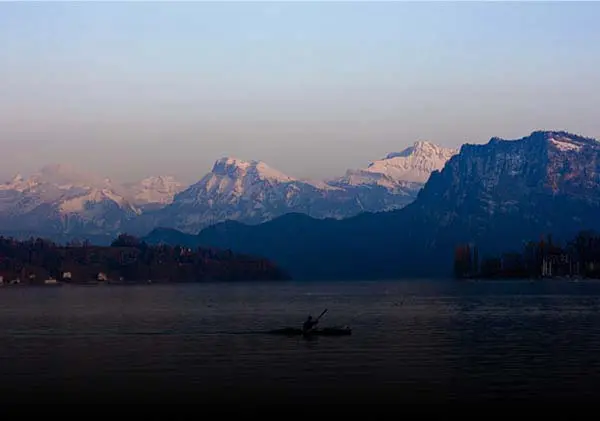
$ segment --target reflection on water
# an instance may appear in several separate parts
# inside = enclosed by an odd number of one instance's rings
[[[62,395],[109,392],[122,397],[135,393],[220,393],[233,397],[269,391],[271,396],[355,394],[396,394],[398,399],[453,399],[581,397],[593,396],[600,380],[600,283],[531,283],[527,282],[461,283],[450,281],[402,281],[392,282],[273,283],[32,288],[0,288],[0,373],[3,379],[2,396],[36,392]],[[310,340],[260,334],[266,330],[287,326],[299,326],[309,312],[317,316],[324,308],[330,309],[321,322],[323,326],[350,324],[354,330],[350,337],[321,337]]]

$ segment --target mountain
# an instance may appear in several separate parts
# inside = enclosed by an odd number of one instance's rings
[[[426,141],[417,141],[410,147],[396,153],[390,153],[383,159],[372,162],[367,168],[356,170],[349,170],[344,177],[330,182],[331,184],[347,186],[358,185],[379,185],[392,188],[398,185],[416,184],[421,187],[425,184],[432,172],[441,170],[449,159],[457,153],[457,149],[442,147]]]
[[[195,184],[175,196],[172,204],[136,220],[131,228],[133,232],[147,232],[155,226],[175,228],[188,233],[196,233],[207,226],[228,220],[233,220],[251,224],[258,224],[289,213],[302,213],[319,219],[328,218],[341,219],[351,217],[363,212],[377,212],[401,208],[413,201],[431,172],[442,167],[449,158],[457,152],[453,149],[443,148],[428,142],[416,142],[413,146],[372,163],[366,169],[350,170],[342,177],[325,181],[298,179],[285,174],[261,161],[247,161],[230,157],[221,158],[215,162],[212,171]]]
[[[94,234],[98,231],[109,231],[119,227],[121,219],[135,216],[138,211],[108,180],[82,173],[68,165],[48,165],[27,179],[17,175],[11,182],[0,185],[0,194],[2,206],[0,208],[2,225],[24,229],[34,229],[43,227],[42,231],[59,227],[63,231],[82,230]]]
[[[345,220],[315,219],[301,214],[289,214],[259,225],[251,226],[231,221],[209,227],[195,236],[179,237],[177,241],[232,249],[238,252],[258,254],[276,262],[296,278],[317,279],[350,279],[447,276],[452,273],[453,252],[456,245],[471,242],[477,244],[483,255],[520,249],[525,242],[551,233],[558,242],[584,229],[600,230],[600,144],[597,140],[561,131],[536,131],[525,137],[513,140],[494,138],[484,145],[463,145],[458,154],[452,156],[441,170],[434,171],[413,202],[399,210],[377,213],[365,213]],[[150,242],[171,242],[172,232],[154,231],[145,238]]]
[[[5,235],[10,234],[18,238],[31,235],[36,236],[40,235],[63,240],[74,238],[93,238],[97,240],[113,238],[115,234],[120,232],[125,224],[141,214],[143,206],[157,202],[169,202],[164,186],[172,188],[172,180],[158,178],[159,182],[152,184],[153,179],[148,179],[137,184],[123,185],[113,182],[109,179],[83,172],[70,165],[64,164],[52,164],[44,167],[39,171],[27,178],[17,175],[10,181],[0,185],[0,228]],[[151,189],[156,185],[157,194]]]
[[[144,179],[138,182],[124,184],[123,186],[134,204],[139,207],[145,209],[156,209],[171,203],[175,195],[183,190],[186,186],[181,182],[172,176],[153,176]]]
[[[302,212],[318,217],[322,215],[337,215],[341,202],[351,202],[343,205],[357,207],[352,198],[347,198],[342,189],[330,186],[325,183],[300,180],[290,177],[260,161],[248,161],[227,157],[216,161],[211,172],[205,175],[201,180],[175,196],[173,203],[153,213],[146,214],[136,222],[137,226],[134,232],[144,232],[139,223],[146,227],[167,227],[176,228],[186,232],[196,233],[206,226],[227,220],[239,220],[253,224],[257,224],[292,211]]]
[[[49,165],[27,179],[19,175],[11,181],[0,186],[0,232],[18,237],[43,235],[56,241],[63,241],[69,238],[103,238],[107,241],[123,231],[142,236],[158,227],[177,229],[187,233],[196,233],[210,225],[228,220],[234,220],[249,224],[259,224],[289,213],[302,213],[318,219],[330,218],[343,219],[365,212],[378,212],[402,208],[413,201],[431,172],[442,167],[457,151],[437,146],[429,142],[419,141],[402,151],[373,162],[366,168],[347,171],[344,176],[329,180],[308,180],[291,177],[261,161],[247,161],[231,157],[218,158],[210,172],[193,185],[187,186],[170,176],[155,176],[131,183],[122,183],[83,172],[65,164]]]

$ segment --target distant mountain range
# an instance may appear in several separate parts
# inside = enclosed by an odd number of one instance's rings
[[[537,131],[515,141],[493,138],[484,145],[463,145],[458,154],[453,154],[440,170],[435,168],[413,202],[387,212],[367,212],[341,220],[312,218],[306,214],[290,213],[258,225],[249,225],[234,221],[214,224],[194,236],[171,229],[155,229],[144,239],[150,243],[171,243],[212,246],[262,256],[273,260],[298,279],[361,279],[436,276],[451,275],[454,247],[459,243],[476,243],[482,256],[521,248],[525,242],[551,233],[557,241],[573,236],[578,230],[600,230],[600,141],[561,131]],[[364,171],[370,176],[369,168],[385,168],[384,164],[374,163]],[[361,184],[351,181],[347,174],[345,182],[353,186]],[[413,175],[418,178],[418,171],[411,170]],[[393,205],[380,207],[390,209]]]
[[[413,201],[432,171],[441,169],[449,158],[459,151],[445,148],[421,140],[399,153],[393,153],[363,169],[349,171],[341,177],[328,180],[305,180],[293,178],[259,161],[246,161],[230,157],[218,159],[210,172],[193,185],[187,186],[170,176],[151,177],[135,183],[119,183],[109,179],[81,172],[69,165],[49,165],[26,179],[18,175],[8,182],[0,185],[0,234],[18,237],[41,236],[57,241],[87,239],[100,244],[106,243],[122,232],[143,235],[158,227],[177,229],[187,233],[196,233],[210,225],[228,220],[232,220],[250,224],[259,224],[289,213],[302,213],[315,218],[347,218],[363,212],[377,212],[402,208]]]
[[[100,241],[111,239],[125,227],[128,222],[138,217],[146,210],[163,206],[171,202],[175,194],[185,187],[172,177],[150,177],[137,183],[123,184],[116,183],[111,180],[82,172],[70,165],[57,164],[47,166],[26,179],[19,175],[15,176],[11,181],[0,185],[0,232],[5,235],[12,235],[16,237],[43,236],[59,241],[80,237]]]

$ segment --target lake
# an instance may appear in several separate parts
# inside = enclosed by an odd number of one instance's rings
[[[600,283],[551,281],[535,283],[524,281],[487,282],[417,281],[374,282],[291,282],[114,286],[0,287],[0,373],[2,377],[0,396],[3,402],[31,401],[33,396],[56,402],[118,402],[204,399],[213,401],[299,402],[303,399],[354,402],[391,399],[395,402],[468,402],[500,400],[594,399],[600,394]],[[264,330],[300,325],[309,313],[316,316],[327,307],[328,312],[321,320],[320,326],[350,325],[354,333],[348,337],[291,338],[264,334]]]

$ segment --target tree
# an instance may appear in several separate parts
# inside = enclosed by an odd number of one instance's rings
[[[121,234],[111,243],[111,247],[137,247],[140,245],[140,241],[137,237],[127,234],[123,233],[125,234]]]

